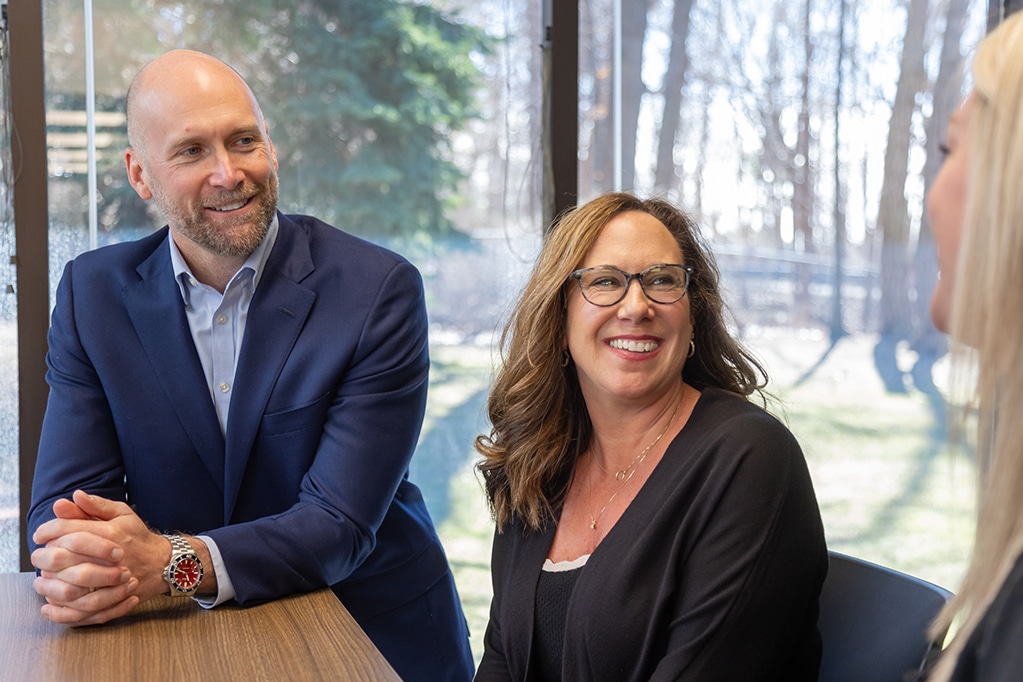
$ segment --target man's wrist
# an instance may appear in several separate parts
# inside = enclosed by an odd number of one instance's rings
[[[194,598],[203,608],[212,608],[226,602],[234,600],[236,596],[233,584],[216,541],[210,535],[197,535],[195,539],[203,551],[207,552],[209,556],[209,562],[203,561],[206,568],[206,574],[199,592]]]
[[[205,571],[200,555],[195,551],[191,542],[183,536],[175,534],[166,534],[162,536],[171,543],[171,555],[169,561],[163,569],[163,577],[168,587],[168,594],[173,597],[194,595],[202,584]]]

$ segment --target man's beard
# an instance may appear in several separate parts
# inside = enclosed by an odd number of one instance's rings
[[[249,214],[227,222],[210,220],[206,210],[201,206],[189,207],[178,204],[169,199],[161,185],[152,182],[153,199],[165,215],[169,224],[197,245],[215,254],[232,258],[246,257],[256,249],[265,237],[276,211],[278,196],[278,181],[276,172],[272,172],[265,186],[255,185],[247,184],[234,191],[211,197],[204,197],[205,202],[216,205],[223,205],[253,197],[257,203],[255,215]],[[239,234],[223,229],[237,227],[248,223],[249,229]]]

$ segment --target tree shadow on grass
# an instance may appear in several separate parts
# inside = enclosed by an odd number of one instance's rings
[[[833,339],[829,345],[815,363],[809,367],[802,375],[800,375],[792,385],[793,388],[798,388],[804,384],[812,378],[828,358],[840,341],[842,337],[837,339]]]
[[[913,467],[900,494],[892,497],[877,511],[868,526],[849,537],[832,537],[828,540],[833,543],[856,543],[886,533],[905,510],[920,501],[936,460],[949,443],[948,421],[948,405],[933,381],[933,368],[943,353],[921,353],[908,374],[901,371],[895,361],[895,344],[882,338],[874,348],[875,366],[889,393],[904,394],[915,388],[926,396],[932,418],[926,447],[922,448],[913,458]],[[816,361],[794,382],[793,387],[799,387],[812,379],[838,345],[839,340],[833,340]]]
[[[933,383],[932,370],[940,356],[922,354],[909,373],[917,390],[926,395],[932,417],[932,425],[928,432],[927,446],[921,449],[913,459],[913,468],[907,477],[901,493],[892,497],[877,511],[869,524],[859,532],[849,537],[830,538],[833,541],[855,543],[885,534],[895,523],[900,515],[915,504],[921,503],[922,496],[936,460],[949,443],[948,420],[948,406],[942,394]]]
[[[876,370],[884,385],[887,392],[895,394],[905,394],[909,392],[905,382],[907,378],[903,372],[898,366],[896,355],[899,339],[889,336],[882,335],[878,342],[875,346],[873,352],[874,361]]]

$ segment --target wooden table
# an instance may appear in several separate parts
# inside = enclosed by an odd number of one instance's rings
[[[0,680],[75,681],[132,681],[308,680],[395,681],[398,676],[332,592],[326,589],[243,609],[228,604],[206,611],[189,599],[153,598],[135,609],[130,615],[106,625],[72,628],[50,622],[39,611],[43,601],[31,586],[34,573],[0,574]]]

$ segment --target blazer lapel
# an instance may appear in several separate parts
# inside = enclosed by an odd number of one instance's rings
[[[278,214],[280,225],[277,240],[268,260],[249,309],[244,337],[237,364],[234,386],[234,398],[231,403],[227,425],[224,520],[230,521],[244,477],[250,453],[272,391],[302,329],[316,297],[315,292],[300,283],[313,269],[308,240],[303,231],[283,215]]]
[[[151,363],[160,384],[179,421],[214,480],[223,487],[224,475],[224,440],[198,356],[195,350],[179,289],[174,279],[169,252],[161,239],[160,246],[136,269],[142,280],[124,289],[123,301],[139,339]]]

